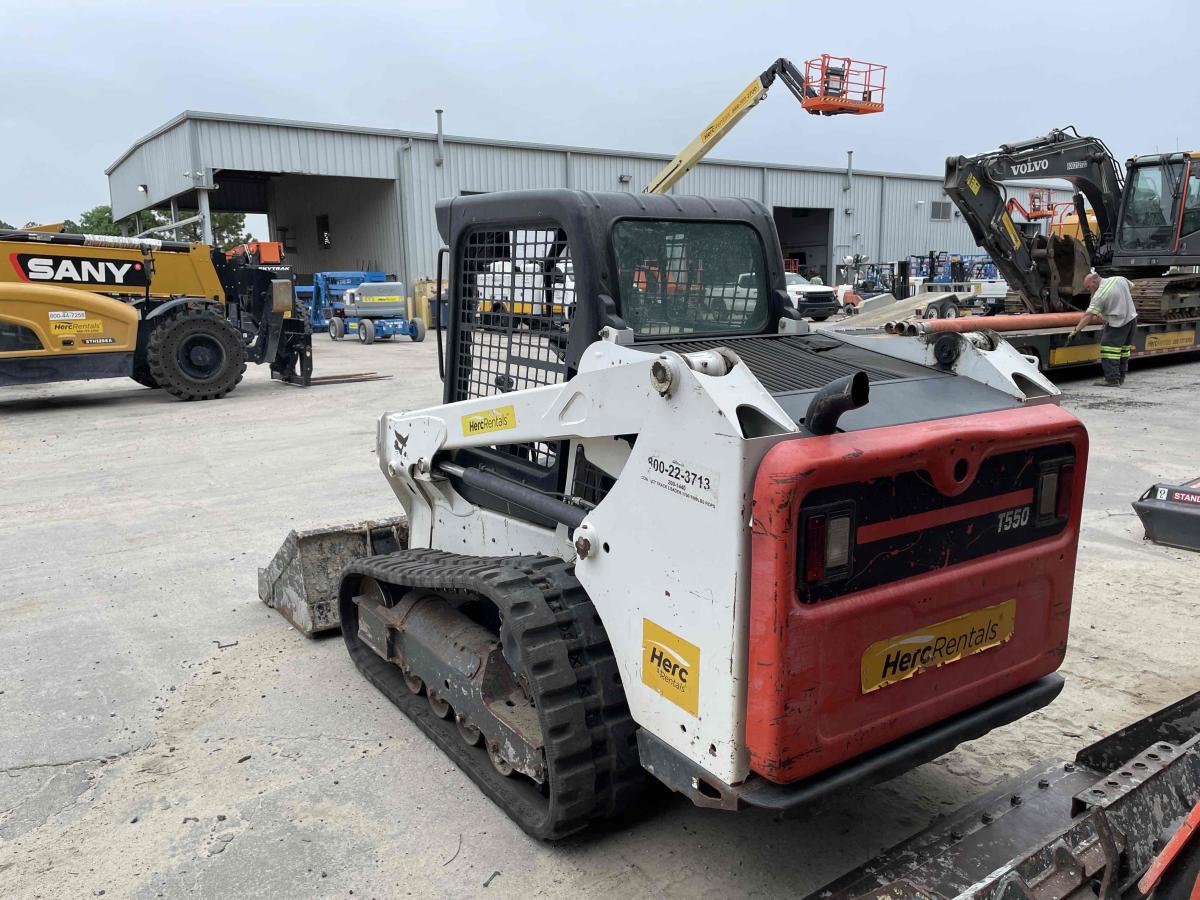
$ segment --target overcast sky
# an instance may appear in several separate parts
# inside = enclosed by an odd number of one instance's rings
[[[186,109],[430,131],[435,107],[444,107],[449,134],[674,153],[777,56],[798,62],[826,51],[888,64],[887,110],[881,115],[822,119],[804,114],[781,83],[716,150],[713,157],[840,166],[852,147],[857,168],[940,174],[945,155],[982,150],[1069,124],[1105,139],[1118,156],[1200,146],[1200,103],[1191,75],[1198,49],[1195,3],[1158,1],[1139,4],[1109,2],[900,3],[883,0],[766,3],[634,2],[356,2],[114,2],[0,0],[7,86],[0,104],[0,218],[10,222],[55,221],[109,200],[104,170],[136,139]]]

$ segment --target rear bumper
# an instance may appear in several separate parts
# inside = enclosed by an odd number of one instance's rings
[[[788,784],[775,783],[755,774],[737,786],[717,781],[694,763],[642,729],[638,733],[638,745],[643,767],[674,791],[684,794],[697,806],[733,810],[749,807],[764,808],[784,817],[817,810],[824,803],[845,790],[879,784],[944,755],[962,743],[975,740],[994,729],[1013,722],[1051,703],[1065,686],[1062,676],[1053,674],[806,779]]]
[[[808,302],[802,300],[796,302],[796,307],[799,314],[804,317],[817,316],[829,316],[837,313],[840,308],[836,301]]]

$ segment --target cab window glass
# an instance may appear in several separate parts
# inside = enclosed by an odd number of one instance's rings
[[[1183,163],[1146,165],[1136,168],[1127,188],[1128,196],[1120,231],[1120,246],[1127,250],[1165,250],[1173,245],[1176,220],[1175,215],[1177,199],[1180,195]]]
[[[743,223],[687,222],[631,219],[618,222],[613,229],[613,246],[618,267],[621,315],[639,338],[699,334],[757,333],[766,326],[769,314],[769,293],[764,252],[756,231]]]
[[[37,336],[31,329],[21,324],[10,322],[0,319],[0,352],[15,352],[37,350],[43,349],[42,345]]]

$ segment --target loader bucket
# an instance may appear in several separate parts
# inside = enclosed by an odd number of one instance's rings
[[[343,567],[353,559],[396,551],[407,547],[408,528],[405,516],[375,521],[368,521],[326,528],[290,532],[269,564],[259,570],[259,597],[266,605],[276,609],[299,631],[309,637],[340,627],[337,590]]]
[[[1200,478],[1182,484],[1154,484],[1132,505],[1145,530],[1145,538],[1158,544],[1200,552]]]

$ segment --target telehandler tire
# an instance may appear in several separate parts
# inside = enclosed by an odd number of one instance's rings
[[[245,348],[240,332],[219,312],[210,308],[183,309],[152,329],[147,342],[146,355],[149,373],[159,386],[172,395],[185,400],[202,400],[217,399],[226,395],[240,382],[246,369]]]
[[[159,389],[160,385],[151,374],[147,365],[139,365],[135,367],[130,376],[132,380],[141,385],[153,389]]]

